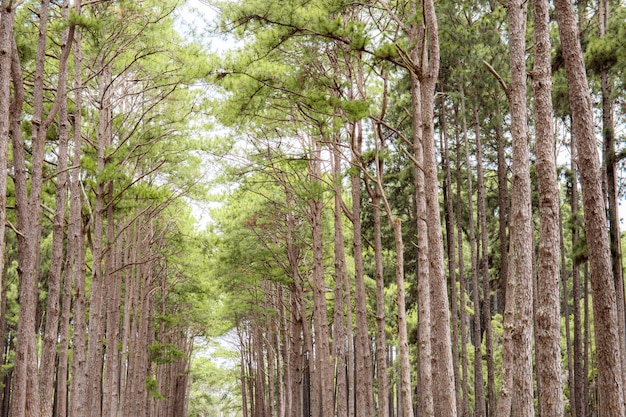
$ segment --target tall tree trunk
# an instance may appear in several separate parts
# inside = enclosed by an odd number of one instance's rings
[[[605,171],[608,202],[608,220],[612,268],[616,295],[618,330],[621,352],[626,352],[626,325],[624,291],[624,282],[622,260],[622,255],[617,192],[618,188],[617,179],[615,149],[615,132],[613,112],[613,100],[611,96],[613,91],[613,78],[609,73],[609,68],[603,63],[600,70],[601,82],[602,108],[602,122],[604,161],[603,167]],[[598,28],[600,37],[605,36],[609,21],[609,14],[610,2],[606,0],[598,0]],[[622,360],[622,380],[626,382],[626,360]],[[626,398],[626,384],[623,384],[624,395]]]
[[[86,339],[87,325],[86,327],[87,306],[85,276],[85,260],[82,209],[81,176],[79,167],[82,154],[82,131],[81,127],[82,119],[81,115],[82,103],[82,51],[79,37],[74,45],[74,55],[75,77],[74,81],[75,101],[73,140],[73,165],[77,167],[71,171],[70,194],[70,218],[68,228],[68,260],[67,277],[74,285],[74,324],[72,334],[72,356],[70,388],[71,396],[70,395],[69,416],[86,416],[88,411],[85,402],[87,396]]]
[[[351,176],[352,210],[353,234],[353,254],[355,266],[355,313],[356,317],[355,374],[359,377],[359,381],[355,381],[355,400],[356,406],[355,415],[369,417],[373,415],[373,388],[370,342],[368,333],[366,297],[364,280],[361,225],[361,177],[355,169]],[[361,123],[357,121],[351,134],[352,162],[354,166],[358,166],[361,156],[363,136]]]
[[[387,346],[386,337],[385,292],[382,233],[381,224],[381,206],[384,170],[384,160],[380,158],[380,154],[385,148],[385,138],[380,124],[372,123],[377,137],[375,158],[376,174],[376,185],[373,190],[366,184],[367,190],[372,200],[372,211],[374,234],[374,246],[376,293],[376,361],[378,388],[378,417],[388,417],[389,413],[388,396],[387,360],[386,350]],[[388,79],[384,75],[384,88],[380,119],[383,119],[386,111],[388,84]]]
[[[562,296],[563,304],[563,314],[565,326],[566,348],[566,358],[568,378],[568,387],[570,392],[569,399],[571,416],[575,417],[579,416],[576,406],[577,400],[577,393],[575,392],[574,365],[573,350],[571,340],[572,340],[570,326],[569,292],[568,290],[566,269],[565,244],[563,237],[563,223],[562,214],[561,212],[560,221],[560,245],[561,267]]]
[[[421,414],[427,417],[434,417],[434,408],[433,387],[431,317],[431,304],[428,251],[428,234],[426,218],[427,210],[424,183],[424,171],[416,165],[414,169],[415,181],[415,190],[417,233],[417,282],[418,304],[418,342],[420,401]],[[413,153],[417,162],[423,162],[422,129],[419,111],[414,111],[412,124],[414,133]],[[421,109],[420,83],[416,75],[411,74],[411,96],[414,109]],[[399,389],[403,397],[404,392]]]
[[[462,405],[462,416],[469,416],[469,377],[468,366],[467,343],[467,334],[466,325],[467,321],[466,304],[466,296],[467,292],[465,283],[463,237],[463,208],[464,202],[462,196],[461,151],[461,142],[459,136],[459,132],[457,127],[456,133],[456,196],[457,214],[456,225],[458,233],[457,245],[458,247],[458,258],[460,298],[459,303],[459,314],[461,341],[461,368],[463,378],[461,382],[463,396]],[[455,121],[456,127],[460,124],[458,120],[458,108],[455,106]]]
[[[512,187],[511,222],[512,254],[516,279],[514,324],[512,336],[513,350],[513,382],[512,417],[530,417],[534,415],[533,394],[532,334],[533,328],[532,310],[533,306],[533,281],[532,268],[533,234],[531,219],[531,196],[527,123],[525,42],[527,11],[527,3],[522,0],[511,0],[508,5],[509,38],[511,79],[509,90],[509,100],[511,115],[511,133],[513,145],[513,178]]]
[[[588,380],[583,368],[583,356],[582,337],[583,329],[581,325],[581,315],[580,304],[581,300],[580,291],[580,261],[575,255],[572,261],[572,287],[573,309],[573,346],[574,368],[574,384],[573,389],[575,393],[574,397],[575,401],[573,405],[576,411],[576,417],[586,417],[586,407],[584,401],[585,396],[584,391],[584,381]],[[572,134],[570,141],[570,145],[572,158],[571,165],[571,182],[570,203],[572,218],[570,222],[571,226],[571,240],[573,251],[577,250],[579,243],[579,203],[578,178],[576,162],[578,158],[576,153],[575,138]]]
[[[48,296],[46,312],[46,320],[39,374],[39,389],[41,413],[41,417],[51,417],[53,412],[53,392],[59,330],[60,300],[62,280],[63,265],[65,258],[63,254],[63,247],[65,239],[65,217],[68,186],[68,147],[69,135],[67,99],[67,80],[68,76],[67,65],[63,64],[60,68],[57,95],[60,99],[58,128],[59,132],[59,138],[55,195],[55,212],[53,222],[53,237],[51,253],[51,262],[48,282]],[[62,54],[69,54],[73,40],[74,26],[70,26],[63,34]],[[69,3],[65,1],[62,7],[63,18],[69,17]]]
[[[345,252],[345,241],[343,233],[342,214],[341,158],[339,143],[335,143],[333,150],[333,161],[334,199],[334,259],[335,289],[333,335],[336,370],[336,389],[337,393],[336,404],[336,417],[348,417],[348,392],[346,366],[346,360],[349,353],[346,348],[347,342],[346,336],[345,305],[351,301],[345,297],[345,286],[347,274]],[[350,320],[347,325],[351,325]]]
[[[502,129],[502,117],[498,106],[497,114],[495,120],[494,127],[497,143],[497,157],[498,165],[497,169],[498,181],[498,199],[499,245],[500,259],[499,276],[500,302],[496,304],[497,311],[504,312],[504,307],[506,296],[506,290],[508,275],[508,269],[509,261],[508,254],[509,246],[507,230],[508,224],[509,203],[508,192],[508,182],[507,175],[508,169],[505,157],[505,141]]]
[[[0,4],[0,172],[5,173],[8,166],[8,158],[11,102],[11,74],[12,50],[14,23],[14,2],[10,0],[3,0]],[[4,265],[5,239],[7,175],[0,175],[0,299],[4,290]]]
[[[25,145],[21,130],[21,119],[24,90],[21,67],[16,45],[14,39],[12,57],[12,71],[14,86],[14,94],[11,111],[11,134],[13,145],[13,154],[15,194],[18,234],[18,269],[20,309],[17,330],[17,343],[14,367],[14,375],[11,409],[15,417],[33,417],[39,413],[37,339],[36,328],[36,313],[38,293],[38,271],[40,228],[39,221],[45,134],[42,124],[43,112],[43,78],[49,1],[43,1],[41,7],[33,93],[31,180],[30,197],[28,190]],[[35,393],[29,396],[28,392]]]
[[[539,405],[542,415],[551,416],[562,416],[564,412],[561,373],[559,264],[560,260],[560,211],[559,190],[557,179],[552,104],[549,5],[547,0],[534,0],[534,55],[533,79],[537,159],[536,164],[539,193],[540,239],[539,244],[536,325],[536,340],[537,360]]]
[[[119,242],[116,242],[116,221],[113,206],[113,184],[109,182],[107,193],[108,197],[106,237],[108,247],[105,256],[105,268],[106,284],[109,289],[106,306],[107,313],[106,326],[106,342],[105,365],[103,380],[103,417],[114,417],[119,403],[119,349],[118,344],[120,340],[120,319],[122,288],[122,282],[120,274],[121,264],[118,253]],[[123,222],[119,220],[120,228]]]
[[[483,295],[482,316],[484,324],[487,370],[487,407],[485,415],[496,411],[495,378],[491,318],[491,295],[489,269],[489,258],[487,220],[485,204],[486,197],[485,192],[482,150],[482,139],[480,131],[480,123],[478,111],[478,103],[475,103],[473,107],[476,139],[477,179],[477,195],[478,217],[480,226],[481,246],[481,254],[479,260],[480,265],[479,269],[482,273],[482,289]]]
[[[472,298],[474,314],[473,321],[474,367],[474,417],[485,417],[485,401],[484,390],[482,348],[481,314],[480,291],[477,260],[476,239],[475,225],[473,211],[473,199],[472,174],[470,158],[470,145],[467,130],[466,113],[463,86],[461,86],[461,109],[463,121],[463,134],[465,142],[467,175],[467,182],[468,202],[467,206],[468,214],[468,221],[472,283]]]
[[[590,261],[594,312],[598,367],[598,389],[601,394],[600,407],[606,415],[621,416],[625,414],[620,345],[618,312],[611,260],[603,198],[601,189],[599,156],[595,141],[592,105],[573,7],[568,0],[555,0],[556,14],[562,46],[566,72],[569,89],[569,99],[572,112],[572,133],[576,139],[582,188],[585,225]]]
[[[440,99],[440,112],[439,117],[441,137],[442,165],[445,177],[443,187],[443,195],[445,219],[446,231],[446,243],[448,263],[449,285],[451,312],[452,355],[455,385],[455,397],[457,409],[457,415],[463,416],[460,376],[461,371],[459,361],[459,319],[457,293],[456,264],[455,247],[456,246],[454,220],[454,209],[449,151],[449,144],[447,128],[445,99]]]
[[[425,30],[425,48],[421,68],[420,80],[422,84],[421,112],[422,112],[424,158],[423,162],[427,210],[431,292],[431,301],[432,317],[438,317],[438,323],[432,328],[433,382],[434,407],[438,415],[456,417],[456,407],[454,391],[454,375],[452,359],[449,304],[444,267],[443,242],[439,202],[439,190],[434,131],[434,106],[436,86],[439,74],[440,57],[437,18],[433,0],[426,0],[422,2]]]
[[[330,360],[329,334],[327,316],[326,286],[324,276],[324,262],[322,221],[323,201],[321,195],[317,195],[309,200],[310,218],[313,236],[313,301],[314,305],[315,353],[315,361],[319,371],[320,386],[322,399],[321,416],[329,416],[334,414],[334,391],[333,374]],[[322,181],[321,166],[321,145],[315,140],[313,147],[312,159],[309,165],[311,181],[316,184]]]

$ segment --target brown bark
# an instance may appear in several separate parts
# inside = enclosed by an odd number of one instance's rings
[[[428,234],[426,218],[427,209],[424,185],[424,171],[416,165],[414,169],[415,181],[416,218],[417,224],[417,282],[418,304],[418,342],[420,401],[421,413],[427,417],[434,416],[432,353],[431,343],[432,338],[431,331],[432,321],[428,251]],[[423,149],[421,141],[421,123],[419,111],[414,111],[412,124],[414,131],[413,155],[417,161],[423,161]],[[415,75],[411,75],[411,96],[414,109],[419,109],[421,105],[420,83]]]
[[[461,153],[461,146],[457,129],[456,138],[456,182],[457,190],[456,194],[457,214],[456,225],[458,232],[457,246],[458,250],[459,286],[460,290],[459,313],[461,344],[461,363],[462,377],[461,386],[463,395],[462,402],[462,416],[468,416],[470,412],[469,409],[469,382],[467,344],[467,334],[466,325],[467,321],[466,304],[466,293],[464,259],[463,238],[463,221],[462,210],[464,202],[462,196]],[[455,119],[458,127],[458,109],[455,109]]]
[[[574,396],[574,406],[576,417],[586,417],[585,394],[584,382],[587,378],[583,368],[583,356],[582,337],[583,329],[581,325],[581,314],[580,305],[581,301],[580,288],[580,260],[575,256],[572,260],[572,287],[573,309],[573,340],[574,382],[573,386]],[[577,250],[579,243],[579,199],[577,167],[575,162],[578,158],[576,152],[575,137],[571,136],[571,181],[570,204],[572,216],[571,225],[571,237],[572,249]]]
[[[70,396],[69,415],[76,416],[86,416],[87,410],[84,399],[87,398],[86,373],[86,315],[85,254],[84,250],[85,242],[83,230],[81,183],[80,168],[71,170],[70,191],[70,217],[68,227],[68,260],[67,277],[74,285],[74,322],[72,338],[72,354]],[[82,119],[81,115],[82,103],[82,54],[80,42],[78,38],[74,46],[74,55],[75,77],[74,82],[75,100],[75,108],[73,130],[73,165],[78,167],[82,154],[82,132],[81,127]]]
[[[473,323],[474,365],[474,413],[475,417],[483,417],[486,415],[485,404],[482,356],[482,336],[480,314],[481,308],[480,297],[479,274],[477,262],[476,237],[473,209],[473,197],[472,174],[470,162],[470,146],[467,131],[467,126],[465,111],[465,104],[463,87],[461,85],[461,107],[463,122],[463,134],[465,142],[467,174],[467,182],[468,202],[467,206],[468,214],[468,221],[472,283],[472,298],[474,314],[472,323]]]
[[[620,351],[626,352],[626,325],[624,291],[624,285],[618,204],[618,191],[615,149],[615,132],[612,95],[614,82],[607,65],[602,64],[600,69],[602,106],[602,122],[604,161],[603,167],[606,178],[608,221],[611,257],[616,295],[617,317],[619,329]],[[610,2],[606,0],[599,0],[598,5],[598,28],[600,37],[605,36],[608,25]],[[626,360],[622,360],[622,380],[626,381]],[[626,384],[623,384],[624,395],[626,398]]]
[[[363,264],[361,222],[361,180],[358,171],[351,174],[352,213],[353,233],[353,254],[355,266],[355,303],[356,329],[355,334],[356,338],[355,349],[355,374],[360,380],[355,382],[355,400],[356,406],[355,415],[369,417],[373,415],[373,388],[370,342],[368,332],[366,299]],[[353,165],[358,166],[360,160],[363,137],[361,124],[357,122],[351,134],[352,161]]]
[[[346,369],[346,359],[351,353],[347,351],[345,312],[345,304],[351,301],[345,297],[347,276],[345,252],[345,241],[343,233],[342,212],[341,160],[341,156],[338,139],[333,148],[333,160],[334,200],[334,261],[335,289],[333,335],[336,370],[336,417],[348,417],[348,385]],[[351,321],[347,321],[350,326]]]
[[[496,408],[495,381],[495,374],[493,352],[493,342],[491,320],[491,295],[489,269],[489,256],[488,241],[487,218],[485,206],[485,190],[482,153],[482,140],[478,110],[478,102],[473,106],[476,141],[477,179],[477,203],[481,242],[479,262],[479,270],[481,273],[483,300],[482,311],[482,320],[484,324],[485,342],[486,351],[485,356],[487,364],[487,404],[486,415],[489,415],[490,410],[494,412]]]
[[[560,293],[559,289],[560,277],[559,265],[560,259],[560,211],[559,190],[557,180],[555,147],[553,123],[550,44],[549,15],[549,5],[547,0],[534,0],[534,55],[533,80],[537,161],[536,163],[539,198],[540,233],[539,240],[536,324],[536,338],[537,362],[539,405],[542,415],[551,416],[562,416],[564,412],[561,373],[560,325]]]
[[[595,327],[598,367],[598,390],[601,395],[600,407],[606,415],[621,416],[625,415],[620,346],[618,313],[609,246],[604,203],[601,187],[599,157],[595,141],[592,105],[573,7],[569,1],[555,0],[556,14],[564,59],[569,89],[569,99],[572,112],[572,133],[575,137],[579,159],[578,163],[582,186],[585,226],[590,259]]]
[[[451,308],[452,361],[454,373],[455,391],[455,397],[457,409],[457,415],[462,416],[463,414],[461,395],[461,385],[460,378],[461,368],[459,362],[459,312],[457,296],[456,262],[455,249],[456,241],[455,237],[454,216],[451,173],[449,151],[449,144],[447,128],[445,99],[440,99],[440,111],[439,118],[441,129],[441,135],[442,165],[445,177],[443,187],[443,194],[446,234],[446,243],[448,267],[450,300]]]
[[[11,92],[10,86],[11,82],[12,44],[13,40],[14,18],[14,5],[12,1],[8,0],[4,0],[0,5],[0,172],[6,172],[8,165],[9,134],[10,122]],[[0,175],[0,299],[4,290],[4,258],[6,214],[6,201],[7,175]]]
[[[438,322],[433,324],[432,335],[433,343],[432,347],[433,363],[433,391],[435,411],[440,415],[456,417],[456,408],[454,390],[454,375],[452,359],[449,304],[444,267],[443,242],[439,203],[438,165],[436,157],[434,133],[434,112],[435,90],[439,74],[439,64],[440,58],[437,17],[433,0],[424,0],[422,4],[425,29],[425,49],[422,54],[420,81],[422,85],[421,94],[424,157],[423,161],[427,210],[431,292],[431,301],[432,317],[437,317]]]
[[[102,417],[115,417],[119,401],[119,349],[118,344],[120,340],[120,319],[122,288],[122,282],[120,274],[121,265],[119,251],[119,242],[115,241],[116,232],[113,205],[110,200],[113,194],[113,184],[109,183],[107,192],[109,200],[107,211],[107,224],[106,231],[107,249],[105,260],[106,285],[109,290],[106,307],[107,312],[106,327],[106,342],[105,365],[103,379],[103,394]],[[162,328],[160,334],[166,332]]]
[[[53,412],[53,393],[55,374],[55,363],[59,330],[60,301],[63,265],[64,260],[63,251],[65,236],[65,217],[68,186],[68,150],[69,128],[67,101],[67,83],[68,73],[66,65],[61,65],[57,93],[60,98],[58,126],[59,136],[55,201],[55,212],[53,222],[53,239],[51,253],[51,263],[48,281],[48,296],[46,314],[46,322],[41,356],[39,380],[39,389],[41,412],[41,417],[51,417]],[[64,32],[63,37],[62,51],[68,50],[72,47],[74,27],[72,26]],[[62,14],[65,19],[69,16],[69,4],[66,0],[63,4]]]
[[[516,279],[514,320],[512,336],[513,352],[513,376],[512,417],[530,417],[534,415],[533,396],[532,334],[533,328],[532,310],[533,306],[533,282],[532,267],[533,233],[531,222],[531,196],[527,126],[525,45],[527,2],[518,0],[511,0],[508,5],[509,37],[511,78],[508,94],[511,114],[511,131],[513,147],[511,214],[512,257]]]
[[[43,0],[40,12],[40,20],[33,93],[31,184],[29,195],[27,181],[25,145],[21,130],[21,116],[24,97],[24,89],[17,47],[14,40],[12,58],[12,71],[14,86],[14,95],[11,111],[11,134],[13,145],[14,178],[17,222],[17,227],[21,232],[18,236],[18,268],[20,309],[17,333],[18,343],[16,349],[13,392],[11,407],[13,415],[17,417],[34,416],[39,412],[39,394],[28,396],[27,392],[38,393],[38,368],[36,327],[36,319],[40,226],[39,222],[41,197],[43,154],[46,129],[42,129],[43,105],[43,79],[46,37],[49,2]]]
[[[90,415],[96,417],[100,416],[102,411],[103,344],[105,337],[105,300],[108,296],[105,283],[104,258],[104,220],[106,213],[105,196],[109,181],[99,180],[96,188],[94,209],[89,223],[93,226],[90,242],[93,259],[92,265],[91,290],[89,301],[89,329],[87,367],[89,371],[88,375]],[[98,102],[100,111],[96,146],[97,167],[100,174],[105,171],[105,150],[111,143],[112,115],[110,90],[111,86],[112,68],[104,63],[104,58],[101,58],[101,70],[98,82],[99,94]]]
[[[498,178],[498,207],[499,237],[500,264],[498,281],[501,294],[499,298],[500,302],[495,304],[498,311],[505,312],[503,307],[505,303],[509,261],[508,254],[509,247],[507,230],[508,224],[509,203],[508,202],[508,184],[507,173],[508,169],[505,157],[505,151],[504,136],[502,131],[500,111],[498,107],[497,117],[494,124],[494,128],[497,141],[497,156],[498,166],[497,170]]]
[[[389,416],[387,365],[387,354],[385,304],[385,291],[381,218],[381,202],[384,197],[383,192],[384,160],[380,158],[380,154],[385,148],[385,138],[380,124],[373,123],[373,128],[376,133],[376,149],[375,158],[376,176],[375,181],[376,185],[373,191],[366,181],[366,187],[372,201],[372,212],[374,235],[374,248],[376,291],[376,362],[378,389],[378,417],[385,417]],[[384,76],[384,86],[383,99],[379,120],[383,119],[386,111],[388,84],[388,78]]]
[[[329,416],[334,414],[334,394],[333,373],[330,361],[329,332],[328,328],[327,315],[326,287],[324,277],[324,264],[322,218],[323,201],[320,194],[308,200],[310,220],[313,234],[313,293],[314,315],[316,367],[319,367],[320,393],[322,399],[321,416]],[[309,168],[309,174],[313,183],[318,183],[322,180],[321,171],[321,145],[316,141],[314,145],[314,149]]]

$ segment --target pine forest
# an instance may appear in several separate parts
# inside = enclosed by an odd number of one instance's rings
[[[0,0],[0,417],[626,417],[626,314],[622,226],[626,193],[626,2],[619,0]]]

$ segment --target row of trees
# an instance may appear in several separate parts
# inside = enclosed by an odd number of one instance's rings
[[[208,315],[205,304],[210,292],[204,279],[203,240],[195,231],[193,217],[181,196],[201,197],[203,139],[189,129],[203,129],[199,115],[204,104],[195,85],[208,66],[198,46],[183,40],[174,28],[176,1],[36,1],[2,0],[0,12],[0,238],[0,336],[3,388],[0,394],[0,416],[185,416],[189,379],[188,373],[193,336],[205,331]]]
[[[518,1],[433,2],[429,1],[281,2],[247,0],[219,3],[223,28],[243,42],[241,47],[224,58],[215,79],[224,92],[216,106],[219,121],[233,129],[233,157],[223,169],[237,186],[214,215],[212,267],[240,341],[241,398],[244,416],[487,416],[573,415],[624,416],[624,296],[617,203],[617,168],[623,156],[616,149],[615,105],[622,96],[615,87],[625,81],[619,65],[626,53],[618,40],[625,29],[622,2],[554,2],[554,11],[546,0]],[[594,112],[603,113],[601,132],[594,123]],[[603,137],[602,160],[596,142]]]

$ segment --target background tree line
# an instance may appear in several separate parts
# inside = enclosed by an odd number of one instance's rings
[[[240,42],[232,52],[223,54],[214,78],[222,93],[213,104],[218,121],[231,129],[232,151],[222,170],[231,190],[213,216],[210,264],[224,301],[224,311],[240,340],[240,391],[243,416],[297,415],[328,416],[532,416],[624,416],[625,339],[624,296],[618,204],[622,158],[623,116],[624,2],[515,1],[431,2],[375,0],[366,2],[292,1],[249,1],[212,3],[221,11],[221,29]]]
[[[0,17],[0,235],[0,274],[2,378],[0,416],[186,416],[190,361],[194,337],[208,331],[211,290],[205,278],[205,238],[196,231],[188,200],[204,198],[203,177],[207,171],[202,157],[210,147],[206,138],[196,132],[207,129],[201,115],[206,101],[199,88],[209,65],[198,44],[182,38],[175,28],[177,1],[29,1],[7,0],[1,2]]]

